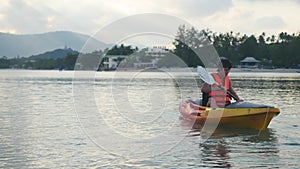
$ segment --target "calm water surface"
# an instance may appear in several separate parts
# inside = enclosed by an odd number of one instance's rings
[[[187,72],[182,73],[166,72],[93,72],[9,70],[0,70],[0,168],[300,168],[300,124],[299,120],[300,116],[300,73],[256,73],[246,72],[230,74],[235,89],[241,98],[250,102],[275,106],[280,108],[281,114],[273,119],[266,131],[234,130],[217,129],[208,140],[200,136],[200,129],[192,129],[192,124],[180,118],[178,108],[181,99],[199,97],[199,86],[201,82],[195,74]]]

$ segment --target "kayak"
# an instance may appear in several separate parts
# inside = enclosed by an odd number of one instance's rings
[[[184,119],[190,120],[196,123],[205,124],[211,124],[213,125],[218,124],[218,127],[222,126],[226,127],[241,128],[247,128],[259,130],[265,130],[268,126],[272,119],[280,113],[279,109],[272,106],[260,105],[247,102],[237,102],[229,105],[224,108],[213,108],[199,105],[196,101],[187,100],[183,100],[180,104],[179,111]]]

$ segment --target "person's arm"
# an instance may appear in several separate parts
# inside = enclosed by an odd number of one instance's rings
[[[208,83],[203,83],[201,88],[201,92],[204,93],[209,93],[211,90],[211,85],[207,84]]]
[[[238,99],[235,101],[242,101],[234,90],[231,85],[231,83],[230,81],[230,85],[229,92],[236,98]]]

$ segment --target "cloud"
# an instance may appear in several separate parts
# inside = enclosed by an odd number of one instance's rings
[[[217,12],[223,11],[224,12],[230,9],[232,6],[233,5],[231,0],[222,0],[222,2],[221,2],[218,0],[209,0],[211,1],[203,0],[199,0],[195,1],[177,1],[182,3],[178,3],[177,7],[180,8],[181,14],[188,14],[188,16],[197,17],[206,16],[211,15]],[[169,3],[172,4],[172,2]]]
[[[5,6],[3,9],[5,18],[3,18],[4,22],[0,23],[1,27],[5,27],[8,29],[14,29],[21,33],[40,32],[58,29],[58,30],[67,29],[72,29],[76,31],[92,33],[104,25],[124,17],[136,14],[154,12],[172,15],[185,18],[185,19],[192,18],[197,18],[209,15],[221,10],[227,10],[231,5],[231,0],[225,0],[220,3],[220,1],[214,0],[210,1],[202,0],[191,0],[187,1],[175,0],[168,0],[164,1],[158,0],[148,1],[144,0],[138,1],[116,1],[114,0],[110,1],[98,0],[100,1],[87,0],[83,1],[75,0],[68,0],[62,1],[58,0],[48,1],[26,0],[1,0]]]
[[[39,10],[34,7],[35,6],[30,6],[26,1],[18,0],[11,0],[4,9],[2,9],[3,13],[5,14],[0,24],[2,28],[9,29],[13,29],[17,31],[18,32],[35,32],[45,28],[45,26],[47,23],[47,16],[45,16],[44,11],[45,10]]]
[[[142,14],[134,15],[118,20],[102,28],[94,37],[95,38],[109,44],[113,44],[123,42],[121,43],[128,42],[138,41],[139,45],[152,46],[156,44],[166,44],[170,45],[174,39],[177,29],[180,25],[188,25],[188,23],[180,18],[168,15],[160,14],[155,14],[148,13]]]
[[[286,24],[281,17],[277,16],[271,16],[269,17],[265,17],[259,18],[253,23],[255,24],[257,29],[265,30],[272,29],[282,29],[286,27]]]
[[[250,35],[252,34],[257,35],[262,34],[260,33],[265,32],[268,34],[276,35],[283,31],[293,33],[299,31],[300,18],[297,16],[300,15],[299,8],[299,4],[294,1],[288,0],[287,1],[269,0],[264,1],[260,0],[256,0],[252,1],[248,0],[234,0],[232,6],[229,10],[225,11],[219,11],[200,20],[198,24],[206,25],[214,31],[219,32],[227,32],[232,31]]]
[[[42,1],[38,0],[0,0],[0,26],[1,30],[12,30],[18,33],[37,33],[60,30],[66,30],[88,34],[92,35],[103,27],[128,16],[144,13],[160,13],[182,18],[199,29],[211,28],[212,31],[225,32],[231,30],[244,33],[255,33],[262,30],[267,31],[278,31],[284,29],[295,32],[299,31],[299,25],[300,21],[298,17],[299,14],[300,0],[288,0],[284,1],[276,0],[210,0],[189,0],[185,1],[179,0],[154,0],[150,1],[146,0],[135,1],[131,0],[122,0],[124,1],[112,0],[108,1],[104,0],[63,0]],[[154,20],[152,24],[156,24]]]

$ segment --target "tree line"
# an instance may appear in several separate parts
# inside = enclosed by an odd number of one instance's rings
[[[193,50],[204,46],[212,44],[216,50],[219,55],[226,57],[232,61],[234,65],[238,65],[240,61],[246,57],[253,57],[261,61],[261,64],[267,67],[287,68],[300,66],[300,33],[289,34],[286,32],[282,32],[277,36],[274,35],[267,37],[264,32],[256,38],[254,35],[249,36],[245,34],[235,33],[233,31],[225,33],[219,33],[213,32],[209,30],[198,30],[194,28],[187,28],[183,25],[178,28],[178,31],[174,43],[175,47],[174,54],[182,59],[188,66],[193,67],[197,66],[202,64],[200,59],[197,56]]]
[[[9,59],[8,58],[4,56],[5,57],[0,58],[0,69],[14,68],[15,69],[45,69],[52,70],[50,69],[69,70],[74,70],[79,54],[80,53],[76,54],[68,53],[65,57],[59,58],[48,58],[41,56],[37,58],[29,58],[21,57]],[[85,69],[89,69],[90,70],[95,69],[96,65],[97,67],[98,65],[100,70],[102,65],[103,67],[103,56],[108,55],[129,55],[139,50],[137,49],[139,48],[133,48],[129,45],[130,46],[126,46],[123,44],[119,45],[121,46],[114,45],[111,49],[107,49],[104,51],[95,51],[91,53],[84,54],[80,57],[85,59],[81,59],[78,63],[79,63],[86,66]],[[120,63],[123,60],[119,60]]]
[[[24,58],[26,57],[7,59],[9,58],[5,57],[0,58],[0,69],[14,68],[15,69],[49,69],[47,70],[54,69],[58,69],[73,70],[78,56],[78,54],[72,54],[68,54],[63,58],[40,58],[34,59]]]
[[[217,33],[207,29],[199,30],[181,25],[179,27],[173,43],[175,48],[169,51],[165,58],[161,58],[157,65],[160,67],[164,67],[180,66],[184,65],[190,67],[195,67],[202,64],[201,60],[194,51],[194,49],[200,49],[208,45],[213,45],[219,55],[226,57],[232,61],[234,65],[238,65],[243,58],[247,57],[253,57],[262,62],[259,63],[265,67],[288,68],[299,68],[300,62],[300,33],[289,34],[285,32],[282,32],[278,35],[267,36],[264,32],[257,37],[253,35],[249,36],[245,34],[235,33],[233,31],[225,33]],[[28,58],[15,58],[9,59],[4,56],[0,59],[0,68],[12,68],[35,69],[62,69],[73,70],[79,54],[68,54],[66,57],[53,59],[45,58],[30,59]],[[111,49],[103,51],[97,51],[87,54],[83,54],[86,59],[98,64],[93,56],[97,55],[97,59],[101,60],[104,55],[133,55],[137,56],[136,58],[130,57],[126,58],[126,59],[132,67],[134,62],[143,61],[149,61],[150,57],[146,56],[145,49],[140,50],[136,47],[121,45],[119,46],[115,45]],[[104,63],[99,61],[100,66]],[[123,60],[119,60],[120,63]]]

